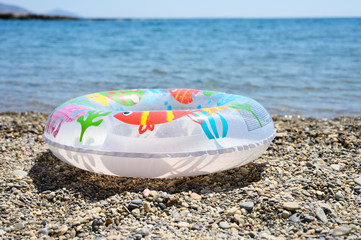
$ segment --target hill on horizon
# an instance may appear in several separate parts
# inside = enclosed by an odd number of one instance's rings
[[[21,14],[30,14],[45,15],[61,17],[70,17],[79,18],[79,15],[76,14],[62,9],[54,9],[48,12],[44,13],[38,13],[30,11],[24,8],[19,6],[0,3],[0,13],[4,13]]]
[[[50,11],[45,13],[46,15],[57,16],[61,16],[72,17],[79,18],[79,15],[75,14],[76,13],[71,12],[61,9],[54,9]]]
[[[22,14],[29,14],[34,13],[26,9],[15,5],[11,5],[0,3],[0,11],[1,13],[5,13]]]

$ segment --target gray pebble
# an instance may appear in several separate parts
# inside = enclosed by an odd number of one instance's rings
[[[336,171],[339,171],[340,169],[340,165],[336,164],[331,164],[331,168]]]
[[[94,240],[106,240],[106,238],[104,237],[99,237]]]
[[[54,192],[50,192],[50,193],[46,195],[46,197],[48,200],[52,200],[56,195],[56,193]]]
[[[247,210],[252,210],[254,206],[254,203],[252,202],[243,202],[239,204],[240,208],[243,208]]]
[[[315,209],[315,212],[318,219],[324,223],[327,223],[328,221],[327,217],[325,213],[322,208],[319,207]]]
[[[282,213],[282,217],[285,218],[289,218],[291,215],[289,211],[284,210]]]
[[[335,198],[338,200],[343,200],[344,198],[344,196],[342,192],[340,191],[339,191],[335,194]]]
[[[217,236],[222,239],[227,239],[228,237],[228,235],[223,233],[221,233]]]
[[[224,221],[222,221],[219,223],[219,227],[223,229],[229,229],[229,223]]]
[[[143,229],[139,229],[136,233],[136,234],[140,234],[144,237],[150,234],[149,230],[145,228],[141,228]]]
[[[361,185],[361,177],[357,177],[359,178],[355,178],[354,181],[356,184]]]
[[[194,224],[191,228],[191,230],[197,230],[201,229],[202,225],[202,223],[198,222]]]
[[[21,170],[16,170],[12,172],[14,173],[13,174],[19,178],[23,178],[23,177],[27,176],[28,172]]]
[[[40,229],[38,232],[39,237],[41,235],[48,235],[48,230],[46,228],[42,228],[44,229]]]
[[[315,219],[313,216],[309,215],[307,216],[305,216],[304,221],[309,222],[313,222]]]
[[[142,235],[140,234],[135,234],[134,237],[134,239],[139,240],[143,239],[142,238]]]
[[[339,226],[341,227],[336,227],[336,228],[332,230],[331,234],[334,236],[339,236],[346,235],[350,232],[350,228],[345,228],[347,227]]]
[[[13,231],[18,231],[23,229],[25,226],[23,223],[16,223],[13,228],[15,230]]]
[[[298,214],[299,213],[296,213],[292,215],[293,216],[290,216],[289,220],[292,222],[296,222],[294,223],[299,222],[300,222],[300,218]]]
[[[159,205],[158,205],[162,210],[166,209],[166,205],[163,203],[159,203]]]
[[[1,229],[0,230],[0,236],[6,233],[7,232]]]
[[[263,231],[265,232],[261,232],[259,236],[259,238],[264,239],[270,239],[270,233],[268,232]]]
[[[134,209],[139,208],[143,205],[142,202],[142,200],[140,199],[135,199],[133,200],[132,200],[128,206],[128,208],[130,211]]]
[[[140,199],[134,199],[130,202],[133,204],[138,205],[142,205],[142,200]]]

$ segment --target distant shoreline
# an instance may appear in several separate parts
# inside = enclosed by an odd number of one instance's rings
[[[291,19],[289,20],[296,19],[356,19],[361,18],[360,16],[350,17],[194,17],[190,18],[164,17],[159,18],[155,17],[112,17],[108,18],[104,17],[93,17],[95,18],[89,17],[84,18],[82,17],[78,17],[62,16],[41,14],[25,13],[20,14],[0,12],[0,20],[68,20],[91,21],[123,21],[146,20],[210,20],[218,19],[220,20],[225,19],[229,19],[260,20],[268,20]]]
[[[43,15],[41,14],[23,14],[5,13],[0,13],[0,19],[5,20],[80,20],[80,18],[71,17],[63,16]]]

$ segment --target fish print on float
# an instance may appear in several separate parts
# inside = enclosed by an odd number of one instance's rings
[[[193,102],[193,94],[196,95],[203,95],[200,90],[188,89],[169,89],[169,91],[174,98],[180,103],[184,104],[188,104]]]
[[[195,110],[186,111],[188,110],[178,110],[176,111],[128,111],[119,113],[114,115],[115,118],[125,123],[135,125],[139,125],[139,134],[143,134],[148,130],[153,131],[156,124],[161,124],[166,123],[186,116],[196,123],[201,124],[204,122],[192,118],[191,116],[198,117],[193,112]]]
[[[105,106],[109,105],[108,99],[109,100],[113,101],[124,106],[132,106],[139,103],[141,100],[144,94],[142,90],[138,89],[134,90],[119,90],[109,91],[92,94],[86,95],[89,99],[93,100]]]
[[[186,116],[190,118],[194,122],[201,125],[203,124],[203,118],[197,112],[205,113],[209,115],[228,108],[226,105],[222,107],[217,107],[200,109],[188,110],[161,111],[127,111],[118,113],[114,115],[115,118],[125,123],[135,125],[139,125],[139,134],[143,134],[148,130],[153,131],[155,126],[155,125],[170,122]]]

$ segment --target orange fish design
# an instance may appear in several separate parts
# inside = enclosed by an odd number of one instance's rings
[[[191,111],[183,110],[177,110],[175,111],[136,111],[130,112],[132,111],[121,112],[114,115],[115,118],[125,123],[135,125],[139,125],[139,133],[142,134],[148,130],[153,131],[156,124],[161,124],[175,120],[185,116],[187,116],[193,121],[201,125],[204,122],[201,120],[196,120],[191,117],[198,117],[192,113],[199,110],[189,110]]]
[[[114,115],[115,118],[125,123],[135,125],[140,125],[138,130],[140,134],[144,133],[148,130],[153,131],[156,124],[161,124],[175,120],[186,116],[190,118],[194,122],[198,124],[203,124],[203,120],[198,118],[200,116],[195,114],[196,112],[205,111],[212,114],[225,109],[229,106],[222,106],[220,107],[216,107],[199,109],[189,110],[160,111],[127,111],[118,113]]]
[[[199,90],[189,89],[169,89],[169,91],[174,98],[179,102],[183,104],[188,104],[192,102],[193,102],[193,94],[202,94]]]

